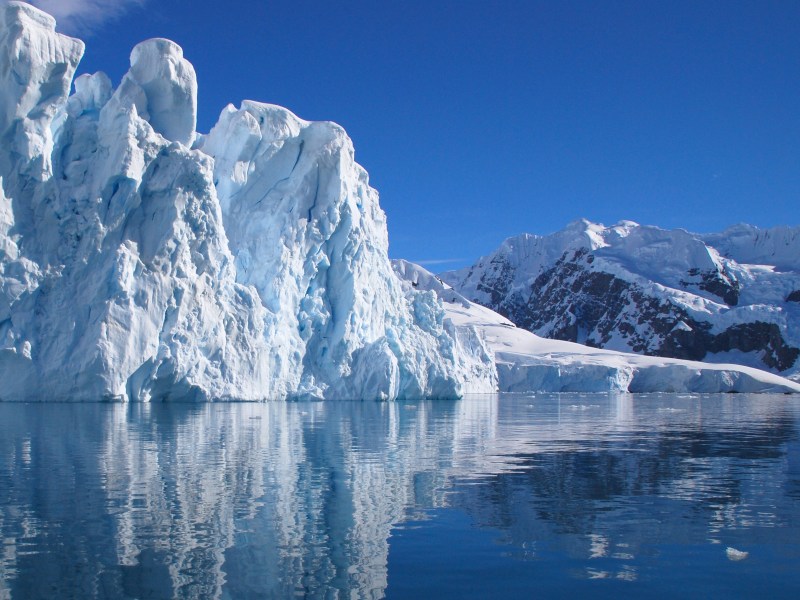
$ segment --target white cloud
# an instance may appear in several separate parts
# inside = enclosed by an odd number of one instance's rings
[[[434,266],[464,261],[466,259],[460,258],[450,258],[446,259],[427,259],[412,261],[421,266]]]
[[[29,3],[52,15],[56,18],[59,30],[73,33],[77,33],[90,31],[104,22],[121,16],[132,7],[143,5],[148,0],[25,0]]]

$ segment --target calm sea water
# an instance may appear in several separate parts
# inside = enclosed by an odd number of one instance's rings
[[[180,405],[62,404],[0,404],[0,599],[37,598],[471,598],[595,597],[800,598],[800,398],[787,396],[595,395],[500,395],[445,402],[387,403],[356,402]]]

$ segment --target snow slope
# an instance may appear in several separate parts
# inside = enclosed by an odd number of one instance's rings
[[[0,5],[0,303],[0,400],[205,399],[454,397],[473,390],[493,391],[496,369],[480,339],[458,336],[433,293],[405,293],[390,266],[385,218],[364,170],[355,163],[351,141],[337,124],[304,122],[283,108],[252,102],[227,108],[207,136],[196,134],[197,83],[194,70],[175,43],[161,39],[148,40],[133,48],[130,69],[116,89],[104,73],[78,77],[72,97],[67,95],[83,52],[83,42],[56,33],[54,19],[26,3],[10,2]]]
[[[474,327],[483,335],[494,354],[497,366],[500,392],[605,392],[612,391],[635,392],[800,392],[800,384],[762,370],[734,364],[714,364],[639,355],[594,348],[571,342],[543,338],[516,326],[506,318],[481,305],[471,302],[440,279],[419,266],[405,261],[393,261],[394,267],[410,287],[434,291],[443,301],[447,315],[457,327]]]
[[[800,228],[780,228],[764,231],[748,226],[737,226],[720,234],[699,235],[680,230],[666,230],[625,221],[610,227],[585,221],[574,222],[562,231],[548,236],[523,235],[506,240],[498,250],[464,270],[442,274],[442,278],[466,297],[500,312],[518,325],[541,336],[641,354],[718,362],[737,362],[788,374],[797,370],[800,339]]]
[[[743,264],[762,265],[773,265],[780,270],[800,272],[800,227],[779,227],[763,230],[747,224],[737,224],[720,233],[704,234],[700,236],[705,243],[716,248],[722,255]]]

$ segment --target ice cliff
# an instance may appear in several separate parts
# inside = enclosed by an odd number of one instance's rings
[[[245,101],[239,109],[228,106],[209,135],[196,134],[197,83],[194,70],[175,43],[160,39],[146,41],[132,49],[130,69],[116,89],[104,73],[78,76],[69,95],[84,43],[56,33],[54,19],[25,3],[0,4],[0,399],[11,400],[354,398],[445,397],[496,389],[496,373],[491,353],[472,327],[455,327],[434,292],[405,289],[389,265],[386,220],[365,172],[354,160],[352,143],[336,124],[305,122],[281,107]]]

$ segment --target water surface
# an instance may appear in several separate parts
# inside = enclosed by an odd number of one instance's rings
[[[504,395],[475,397],[455,402],[376,403],[360,402],[243,404],[0,404],[0,598],[117,598],[452,597],[565,597],[590,594],[597,597],[800,597],[800,399],[789,396],[713,395]]]

